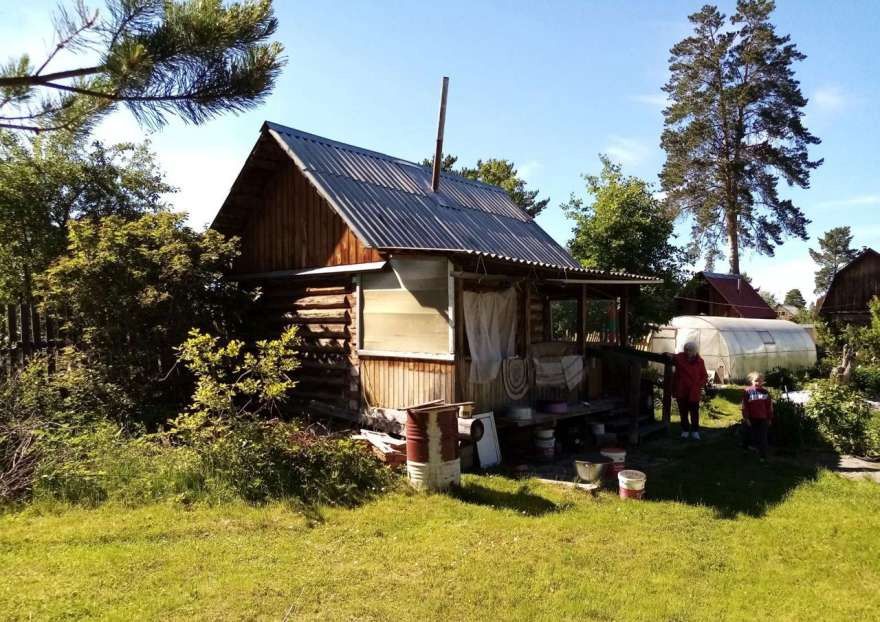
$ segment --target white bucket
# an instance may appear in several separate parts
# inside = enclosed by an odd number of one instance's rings
[[[407,471],[410,482],[415,489],[422,490],[443,490],[460,483],[461,464],[459,459],[432,464],[407,461]]]
[[[535,439],[548,440],[552,440],[555,436],[554,429],[550,428],[545,429],[534,429],[534,435]]]
[[[644,472],[628,469],[618,473],[619,495],[622,498],[629,498],[640,499],[643,497],[646,485],[646,476]]]

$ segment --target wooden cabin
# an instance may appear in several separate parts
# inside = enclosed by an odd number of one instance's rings
[[[847,324],[868,325],[870,321],[869,302],[874,296],[880,296],[880,253],[868,248],[836,273],[827,292],[818,304],[818,313],[824,320]]]
[[[262,298],[253,322],[272,332],[291,322],[301,329],[303,362],[295,397],[305,408],[370,423],[371,413],[442,399],[451,402],[474,401],[476,412],[492,410],[500,417],[513,405],[534,405],[544,399],[579,405],[590,400],[596,412],[637,399],[639,365],[631,375],[620,344],[628,344],[627,305],[641,284],[659,282],[644,276],[584,269],[508,197],[504,189],[443,172],[437,191],[432,191],[430,167],[267,122],[211,227],[241,238],[241,252],[230,278],[261,287]],[[550,372],[535,364],[564,358],[583,370],[551,383]],[[514,377],[525,368],[525,377]]]
[[[738,275],[726,274],[702,271],[695,274],[676,299],[676,316],[692,315],[760,319],[773,319],[777,317],[776,313],[746,279]]]

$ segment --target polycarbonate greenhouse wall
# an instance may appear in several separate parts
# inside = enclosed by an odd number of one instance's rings
[[[681,352],[685,343],[692,341],[696,344],[710,374],[715,374],[720,382],[741,381],[752,371],[764,372],[777,367],[794,370],[810,367],[816,362],[816,347],[808,331],[798,324],[786,320],[749,319],[707,316],[680,316],[673,319],[670,324],[655,331],[650,338],[649,349],[653,352]]]

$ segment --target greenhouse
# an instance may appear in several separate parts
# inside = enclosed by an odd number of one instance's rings
[[[743,381],[750,371],[764,372],[777,367],[793,370],[811,367],[816,361],[816,346],[808,331],[802,326],[789,321],[769,319],[753,319],[707,316],[680,316],[672,319],[671,323],[654,331],[650,337],[648,349],[654,353],[681,352],[685,343],[691,341],[695,343],[706,364],[707,371],[719,382]]]

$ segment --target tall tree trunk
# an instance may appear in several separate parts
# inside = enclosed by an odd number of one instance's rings
[[[738,239],[738,222],[736,214],[733,209],[728,208],[726,219],[727,221],[727,229],[729,249],[729,274],[740,275],[740,269]]]

